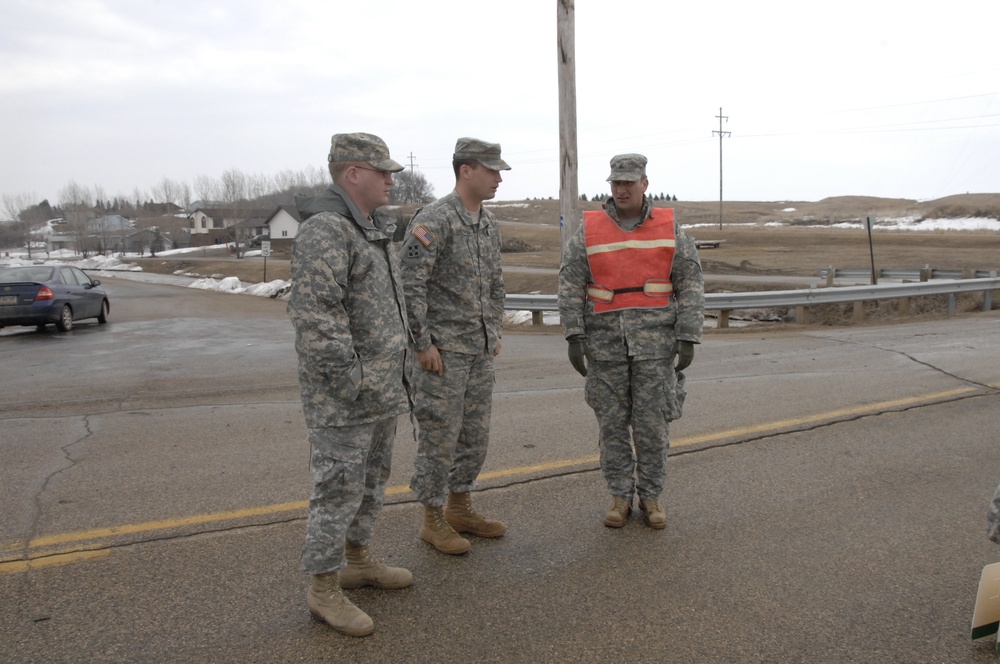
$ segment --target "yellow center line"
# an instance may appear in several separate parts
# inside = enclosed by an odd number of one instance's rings
[[[22,572],[69,564],[108,556],[112,551],[107,548],[102,549],[81,551],[13,561],[0,563],[0,574]]]
[[[190,526],[277,514],[305,511],[309,501],[295,501],[257,507],[200,514],[183,517],[42,536],[29,541],[26,548],[21,541],[0,543],[0,573],[20,571],[96,557],[110,545],[92,542],[123,535],[155,532]],[[847,418],[924,403],[948,399],[975,392],[978,388],[966,387],[924,395],[879,402],[861,406],[837,409],[796,418],[792,418],[671,440],[671,447],[675,448],[767,432],[775,432],[823,421]],[[595,454],[577,458],[557,460],[530,465],[489,471],[480,475],[480,481],[529,475],[598,463],[600,457]],[[99,550],[30,553],[48,547],[73,544],[78,548],[86,542],[91,542],[86,548]],[[404,485],[386,487],[386,496],[405,495],[411,491]],[[988,386],[999,387],[1000,383]],[[25,548],[29,555],[25,559]]]

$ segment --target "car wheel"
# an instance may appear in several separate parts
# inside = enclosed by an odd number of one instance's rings
[[[108,320],[109,304],[107,300],[103,300],[101,306],[101,311],[97,319],[99,324],[106,324]]]
[[[60,332],[66,332],[72,329],[73,324],[72,309],[68,304],[63,306],[59,320],[55,323]]]

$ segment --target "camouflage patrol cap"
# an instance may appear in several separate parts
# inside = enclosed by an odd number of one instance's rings
[[[343,134],[334,134],[331,139],[331,146],[328,158],[328,162],[364,162],[376,169],[384,171],[395,172],[402,171],[404,167],[390,158],[389,151],[384,141],[377,136],[366,133],[345,133]]]
[[[634,182],[644,179],[646,176],[645,168],[648,160],[643,155],[632,153],[615,155],[610,161],[611,169],[611,173],[607,180],[609,182],[617,181],[630,182]]]
[[[473,160],[492,170],[510,170],[511,168],[501,157],[501,148],[499,144],[486,142],[476,138],[465,137],[457,139],[453,160]]]

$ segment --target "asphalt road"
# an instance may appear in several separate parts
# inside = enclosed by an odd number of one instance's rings
[[[356,590],[350,596],[376,620],[376,633],[362,640],[344,637],[311,620],[304,606],[305,579],[297,567],[310,483],[290,324],[279,301],[106,278],[113,305],[110,324],[81,323],[68,334],[4,329],[0,342],[0,662],[426,662],[459,661],[508,662],[994,662],[994,639],[969,640],[969,627],[980,571],[1000,553],[985,537],[985,510],[1000,476],[997,420],[1000,337],[999,312],[887,326],[710,332],[689,371],[687,411],[674,427],[667,493],[668,529],[652,532],[637,518],[620,531],[600,524],[608,499],[596,462],[595,424],[558,332],[508,332],[498,364],[491,449],[475,504],[511,525],[503,539],[477,542],[465,557],[442,556],[417,539],[421,511],[406,488],[415,450],[410,423],[401,417],[390,486],[375,545],[384,560],[412,569],[417,583],[402,591]]]

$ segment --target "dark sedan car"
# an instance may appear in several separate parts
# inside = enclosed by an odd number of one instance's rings
[[[75,321],[94,318],[101,324],[106,324],[110,310],[109,299],[99,280],[93,280],[77,267],[61,265],[29,265],[16,267],[0,268],[0,327],[17,325],[36,326],[40,329],[49,323],[54,323],[60,331],[66,332],[71,329]]]

